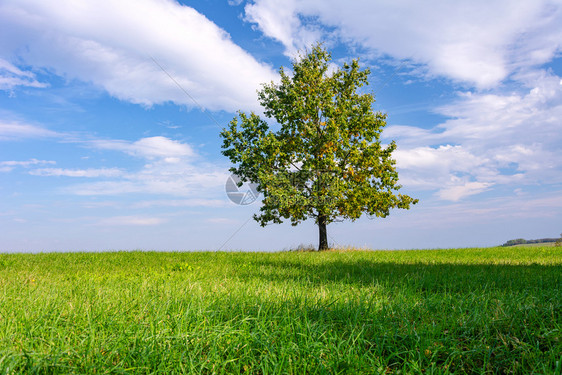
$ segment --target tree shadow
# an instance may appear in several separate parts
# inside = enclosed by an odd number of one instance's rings
[[[422,290],[435,291],[459,291],[489,289],[518,290],[545,289],[550,291],[555,285],[562,286],[562,265],[522,264],[483,264],[429,263],[425,262],[407,263],[362,259],[354,259],[350,257],[327,260],[315,263],[306,263],[301,259],[261,259],[252,262],[253,267],[239,268],[236,273],[241,277],[258,278],[268,281],[285,282],[291,280],[297,282],[304,282],[320,285],[328,283],[342,283],[360,286],[381,284],[400,288],[406,286],[417,287]]]
[[[256,299],[255,311],[249,314],[259,316],[260,308],[270,310],[272,314],[289,314],[294,321],[305,322],[309,326],[337,331],[344,345],[356,346],[353,351],[373,359],[378,359],[388,367],[385,371],[418,371],[413,363],[425,368],[445,366],[452,372],[508,372],[521,373],[540,370],[554,368],[561,345],[557,332],[562,314],[562,266],[533,264],[525,265],[500,264],[406,263],[341,257],[317,262],[305,262],[301,259],[272,259],[266,258],[252,261],[252,267],[241,267],[236,273],[239,277],[257,279],[262,282],[299,287],[305,285],[306,293],[318,289],[318,295],[300,295],[298,290],[276,301],[266,297]],[[309,340],[324,341],[324,333],[310,330]],[[353,360],[347,358],[340,369],[345,372],[347,366],[354,366]]]

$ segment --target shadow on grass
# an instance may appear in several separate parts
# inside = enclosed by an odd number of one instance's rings
[[[252,267],[238,267],[235,273],[244,278],[261,278],[267,281],[283,282],[289,280],[300,282],[307,282],[320,285],[332,282],[360,285],[372,285],[381,284],[400,288],[406,286],[417,287],[422,290],[435,291],[459,291],[493,289],[520,291],[532,289],[537,290],[562,290],[562,266],[533,264],[529,265],[490,264],[416,263],[385,262],[362,259],[338,259],[316,263],[306,263],[301,260],[262,259],[252,262]]]
[[[305,317],[311,324],[338,328],[344,341],[361,342],[366,353],[382,360],[391,370],[406,369],[411,372],[416,369],[410,365],[418,363],[426,368],[447,366],[450,371],[470,372],[515,373],[554,371],[561,359],[562,343],[560,332],[562,321],[562,267],[550,265],[507,265],[400,263],[350,259],[340,259],[315,263],[305,263],[301,260],[262,259],[253,262],[252,267],[240,267],[236,273],[239,277],[260,280],[264,282],[295,285],[307,285],[318,290],[318,296],[288,299],[285,304],[277,305],[265,300],[261,302],[268,308],[294,312],[296,321]],[[327,289],[333,291],[326,295],[321,292]]]

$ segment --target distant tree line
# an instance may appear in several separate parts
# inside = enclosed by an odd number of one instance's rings
[[[526,240],[522,238],[517,239],[509,240],[501,246],[507,247],[505,246],[511,246],[525,244],[549,243],[556,243],[557,245],[561,242],[561,238],[547,238],[530,240]]]

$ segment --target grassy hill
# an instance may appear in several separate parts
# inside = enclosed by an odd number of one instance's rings
[[[562,238],[546,238],[530,240],[526,240],[522,238],[517,239],[509,240],[501,246],[518,246],[523,245],[556,246],[560,246],[561,244]]]
[[[553,247],[503,248],[402,251],[350,251],[262,253],[177,253],[152,252],[0,254],[0,373],[233,373],[256,374],[285,373],[495,373],[561,373],[562,366],[562,249]]]

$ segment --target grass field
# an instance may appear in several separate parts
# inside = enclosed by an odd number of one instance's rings
[[[235,373],[239,374],[312,373],[562,373],[562,249],[554,247],[528,247],[410,251],[353,251],[258,253],[171,253],[151,252],[0,254],[0,373],[162,373]]]

